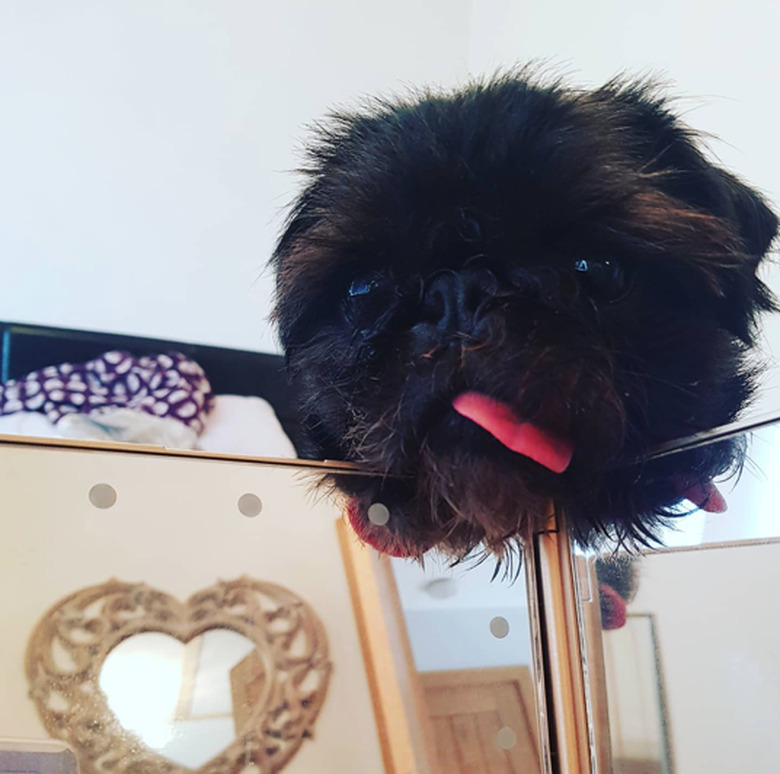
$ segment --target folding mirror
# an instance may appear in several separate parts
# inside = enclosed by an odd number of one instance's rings
[[[772,771],[780,754],[780,741],[774,730],[780,725],[780,613],[772,602],[774,590],[780,589],[780,425],[770,421],[751,430],[717,432],[695,444],[714,444],[731,435],[746,443],[747,461],[740,475],[715,483],[722,499],[718,514],[681,505],[680,517],[663,535],[664,545],[631,552],[614,543],[586,552],[572,546],[563,531],[540,536],[535,545],[543,607],[550,611],[545,632],[545,664],[560,771],[624,774],[726,774],[737,770]],[[683,454],[689,442],[670,454]]]
[[[540,772],[544,751],[538,734],[537,685],[533,677],[533,639],[523,575],[496,576],[490,559],[451,568],[443,557],[427,556],[424,565],[381,557],[361,545],[341,519],[340,503],[315,484],[325,471],[360,474],[338,466],[230,458],[139,447],[6,438],[0,445],[0,488],[6,533],[0,556],[3,634],[0,644],[0,681],[4,687],[0,721],[3,736],[20,740],[60,739],[75,753],[81,774],[109,772],[386,772],[393,774],[460,772]]]

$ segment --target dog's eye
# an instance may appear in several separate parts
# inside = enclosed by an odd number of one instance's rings
[[[573,266],[574,270],[580,277],[588,292],[597,300],[609,302],[614,302],[624,297],[630,288],[626,272],[622,264],[614,259],[602,259],[598,260],[582,259],[576,259]]]
[[[344,297],[343,311],[347,321],[361,328],[361,332],[368,335],[376,324],[380,323],[386,315],[393,309],[395,302],[394,284],[388,278],[381,275],[373,274],[358,277],[352,280]]]
[[[379,279],[375,277],[365,278],[367,277],[361,277],[353,280],[350,285],[348,291],[348,296],[350,297],[363,296],[368,294],[379,286]]]

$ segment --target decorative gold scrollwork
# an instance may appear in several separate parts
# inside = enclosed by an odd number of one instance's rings
[[[192,771],[147,747],[137,736],[122,727],[99,684],[100,671],[108,654],[124,640],[138,634],[152,632],[166,634],[186,643],[212,629],[228,629],[243,635],[255,645],[243,667],[259,678],[245,688],[245,703],[235,711],[237,738],[198,770],[198,774],[237,774],[249,766],[263,774],[277,772],[291,759],[306,738],[312,736],[314,724],[325,697],[332,668],[324,626],[309,606],[299,597],[284,587],[243,577],[233,581],[221,582],[196,593],[184,602],[144,584],[132,584],[114,580],[77,591],[55,604],[40,620],[30,638],[25,659],[31,697],[49,734],[70,744],[77,753],[82,774],[182,774]]]

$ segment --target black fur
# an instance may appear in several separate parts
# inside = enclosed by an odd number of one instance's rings
[[[308,456],[362,462],[378,475],[336,481],[351,497],[352,519],[362,537],[389,553],[419,555],[435,544],[461,557],[481,542],[497,553],[544,522],[551,500],[565,509],[576,538],[586,542],[607,531],[643,541],[674,508],[688,484],[702,483],[738,464],[740,452],[731,442],[644,464],[632,462],[657,444],[732,422],[752,395],[755,372],[748,362],[758,311],[774,309],[771,295],[755,274],[777,231],[777,219],[757,193],[703,157],[693,132],[676,118],[656,88],[647,82],[612,82],[595,91],[581,91],[519,72],[448,94],[426,93],[394,102],[375,101],[359,112],[336,114],[320,127],[308,151],[307,184],[293,209],[274,256],[278,293],[275,313],[293,380],[299,389]],[[465,390],[478,390],[510,404],[520,416],[572,439],[577,449],[568,471],[558,475],[509,450],[452,410],[451,400]],[[390,508],[390,522],[381,528],[367,523],[366,508],[379,500]]]

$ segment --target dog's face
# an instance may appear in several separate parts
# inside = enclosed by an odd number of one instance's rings
[[[300,395],[307,456],[361,462],[378,475],[336,482],[350,495],[349,516],[359,534],[382,551],[417,556],[435,544],[461,556],[481,542],[495,551],[543,524],[552,499],[567,510],[577,536],[585,540],[604,527],[640,537],[692,487],[703,487],[732,462],[733,449],[690,454],[684,466],[629,464],[656,444],[733,421],[751,393],[752,375],[745,362],[756,313],[773,305],[755,270],[777,231],[777,220],[758,195],[702,157],[691,136],[648,86],[611,84],[592,93],[533,83],[518,75],[447,95],[425,95],[405,103],[375,105],[361,113],[334,117],[310,148],[309,179],[274,255],[278,284],[277,318],[291,373]],[[371,523],[369,506],[381,502],[390,512],[386,524]]]

